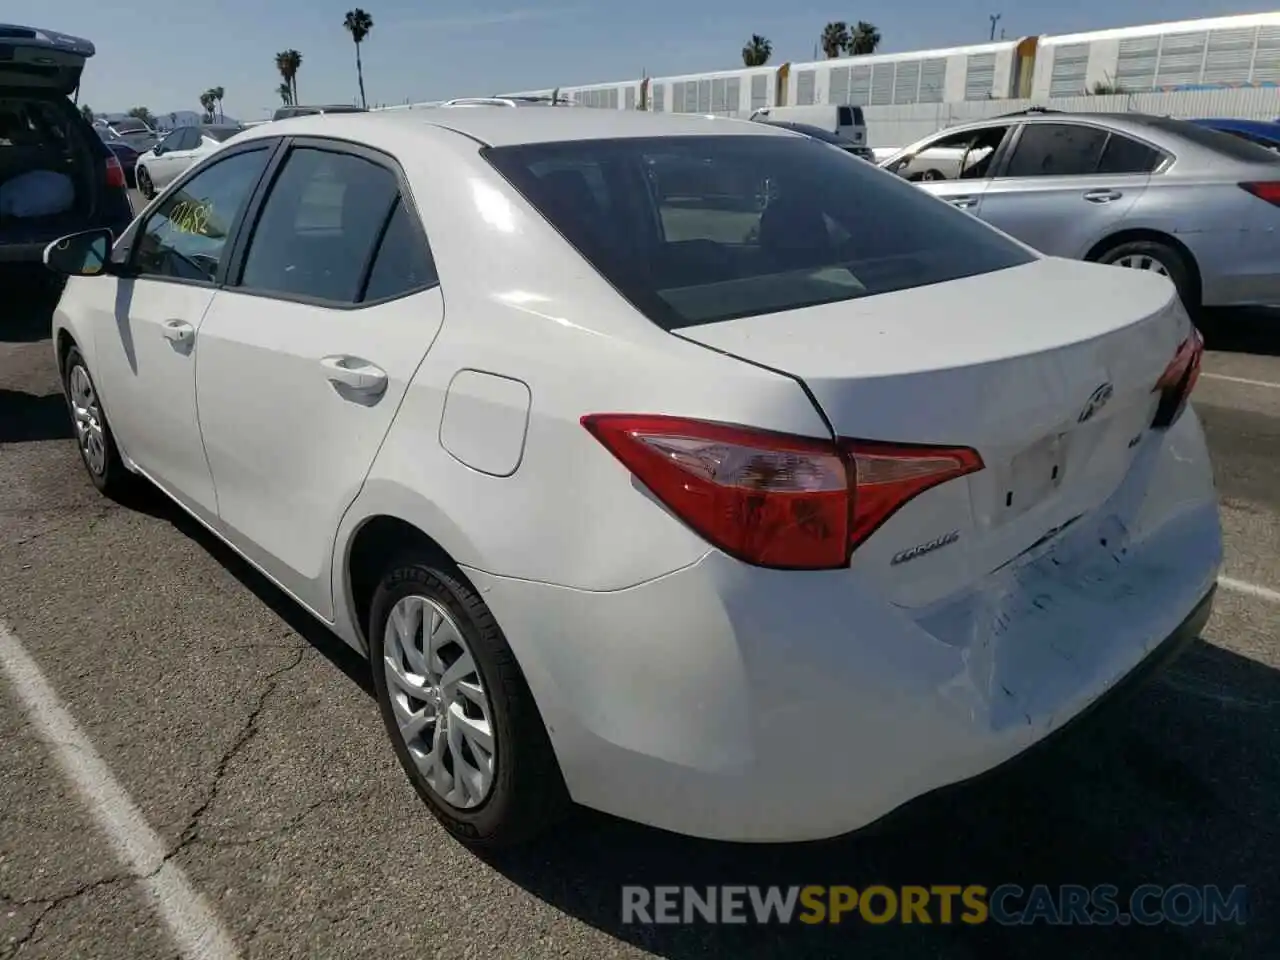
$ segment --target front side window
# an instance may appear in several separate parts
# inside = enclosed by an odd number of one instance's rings
[[[230,233],[245,207],[265,167],[270,151],[265,147],[235,154],[201,171],[168,196],[158,210],[149,216],[139,232],[133,255],[133,267],[143,276],[211,282],[215,279]]]
[[[958,132],[935,139],[913,153],[900,158],[889,169],[903,178],[914,181],[922,181],[984,179],[991,175],[996,153],[1009,131],[1010,127],[1002,125]]]
[[[398,179],[387,167],[355,154],[312,148],[296,148],[289,154],[264,204],[247,251],[240,286],[250,290],[342,304],[361,303],[375,253],[385,233],[394,227],[397,238],[408,232],[407,212],[395,220],[400,193]],[[386,270],[408,271],[414,278],[426,275],[421,259],[398,267],[388,254]],[[384,295],[400,283],[382,272],[376,275],[378,291]]]
[[[1030,262],[1034,256],[968,214],[948,207],[917,188],[812,139],[788,136],[731,136],[727,135],[583,141],[488,148],[482,153],[618,291],[666,330],[849,300],[981,274]],[[604,202],[592,184],[603,184],[608,194]]]

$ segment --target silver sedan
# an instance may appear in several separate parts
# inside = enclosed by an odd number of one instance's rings
[[[1170,277],[1188,308],[1280,304],[1280,157],[1254,144],[1184,121],[1138,114],[1075,114],[1033,110],[950,127],[912,144],[880,162],[883,168],[920,183],[921,187],[1044,253],[1153,271]]]

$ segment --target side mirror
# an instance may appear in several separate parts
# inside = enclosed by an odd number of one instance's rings
[[[43,256],[43,261],[48,268],[63,275],[87,277],[96,276],[109,272],[109,259],[114,238],[111,230],[103,228],[68,235],[55,240],[46,247]]]
[[[165,153],[167,149],[163,144],[157,143],[152,149],[153,155],[158,157]]]

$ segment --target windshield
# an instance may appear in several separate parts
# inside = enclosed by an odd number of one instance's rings
[[[144,133],[148,132],[147,126],[139,120],[135,119],[127,119],[113,124],[114,130],[119,134]]]
[[[1031,262],[1035,256],[966,213],[951,208],[917,188],[808,138],[730,135],[583,141],[488,148],[482,153],[619,292],[656,323],[668,329],[849,300],[991,272]]]

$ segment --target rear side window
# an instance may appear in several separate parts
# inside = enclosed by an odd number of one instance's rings
[[[1163,160],[1165,155],[1156,149],[1117,133],[1113,132],[1107,142],[1102,154],[1097,170],[1098,174],[1143,174],[1153,172]]]
[[[409,280],[423,287],[431,264],[421,239],[406,216],[395,217],[401,207],[398,179],[387,167],[351,153],[310,148],[294,148],[286,159],[263,205],[247,251],[239,285],[258,292],[347,305],[374,298],[364,296],[366,280],[374,269],[381,298],[409,290]],[[409,250],[387,251],[382,266],[374,264],[379,245],[386,247],[384,235],[407,242]]]
[[[1031,123],[1024,125],[1003,176],[1010,177],[1070,176],[1095,174],[1109,134],[1106,130],[1088,126],[1072,124]]]
[[[618,291],[661,327],[671,329],[854,299],[991,272],[1031,262],[1034,256],[964,212],[953,209],[915,187],[808,138],[772,136],[683,136],[525,145],[485,149],[484,155]],[[553,162],[560,175],[538,174]],[[607,200],[592,185],[604,183]]]

